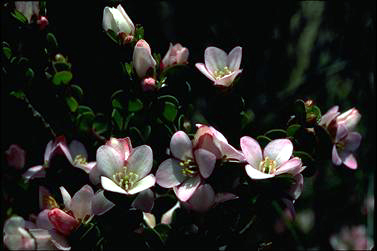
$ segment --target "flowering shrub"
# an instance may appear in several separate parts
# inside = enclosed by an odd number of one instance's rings
[[[374,85],[373,73],[352,68],[347,60],[334,52],[326,43],[340,43],[332,30],[319,24],[332,18],[333,4],[325,2],[301,2],[294,6],[287,3],[268,7],[288,18],[283,23],[276,14],[270,17],[276,28],[253,18],[264,9],[245,7],[214,6],[210,11],[189,4],[164,2],[108,2],[86,6],[87,20],[79,8],[52,2],[4,2],[2,10],[4,36],[2,43],[2,70],[5,128],[3,147],[3,245],[10,250],[53,249],[57,250],[168,249],[212,249],[221,250],[248,249],[262,250],[279,249],[372,249],[374,199],[372,193],[375,162],[375,143],[371,136],[375,130],[366,123],[373,120],[366,109],[375,96],[363,89]],[[361,81],[357,76],[370,83],[356,85],[351,81]],[[190,20],[189,25],[183,24],[182,19]],[[250,40],[246,34],[255,36]]]

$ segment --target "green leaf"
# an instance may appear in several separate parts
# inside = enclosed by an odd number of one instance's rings
[[[315,119],[316,122],[319,123],[321,119],[321,112],[318,106],[312,105],[313,106],[306,107],[306,120],[308,121],[312,121],[310,120]]]
[[[11,12],[11,15],[24,24],[27,24],[28,23],[28,19],[24,16],[22,12],[21,12],[16,9],[15,8],[13,12]]]
[[[91,113],[93,116],[94,118],[94,113],[92,109],[90,107],[82,105],[81,104],[78,108],[77,112],[80,113]]]
[[[108,127],[105,116],[102,114],[96,114],[98,115],[94,118],[93,125],[93,129],[94,129],[96,133],[101,134],[107,131]]]
[[[16,90],[18,91],[12,91],[10,94],[10,95],[22,100],[26,97],[25,93],[21,90]]]
[[[53,33],[48,33],[46,36],[48,49],[50,52],[56,50],[58,47],[58,43],[56,38]]]
[[[119,130],[121,130],[123,126],[123,121],[124,121],[123,117],[120,112],[116,109],[113,109],[112,116],[113,121],[114,121],[117,126]]]
[[[255,115],[254,114],[252,110],[250,109],[246,111],[242,111],[240,114],[241,118],[241,128],[244,129],[247,125],[251,123],[254,118]]]
[[[169,236],[169,235],[172,230],[172,229],[169,225],[165,224],[157,224],[154,229],[156,231],[157,231],[162,242],[165,243],[165,242]]]
[[[92,128],[93,118],[94,120],[94,114],[91,112],[82,112],[84,113],[79,113],[79,114],[76,119],[78,126],[79,129],[86,132]]]
[[[10,48],[8,47],[3,47],[2,50],[5,57],[9,60],[11,58],[12,54],[12,52]]]
[[[151,129],[152,129],[150,125],[145,125],[147,126],[142,127],[142,131],[141,131],[143,138],[144,143],[146,141],[147,141],[151,133]]]
[[[293,124],[288,127],[286,133],[287,131],[287,136],[290,137],[294,137],[296,133],[301,127],[301,125],[299,124]]]
[[[135,33],[134,38],[135,41],[137,41],[144,38],[144,28],[142,26],[138,25],[136,25]]]
[[[176,105],[170,102],[165,102],[162,114],[164,118],[171,122],[173,122],[177,116],[178,110]]]
[[[157,99],[161,101],[165,101],[170,102],[176,105],[177,106],[179,106],[179,102],[178,99],[171,95],[161,95],[163,96],[159,96]]]
[[[268,143],[272,141],[269,137],[262,135],[261,135],[257,137],[257,140],[262,148],[264,148]]]
[[[120,90],[122,89],[115,91],[111,96],[111,100],[115,98],[124,93],[124,90]]]
[[[76,85],[71,85],[72,91],[75,96],[79,98],[81,98],[83,95],[84,94],[83,91],[80,86]]]
[[[293,156],[301,158],[304,163],[306,162],[307,163],[309,162],[310,163],[314,161],[314,159],[309,153],[302,151],[294,151],[293,154]]]
[[[122,110],[123,108],[123,106],[122,105],[118,99],[114,99],[113,98],[112,103],[113,108],[116,108]]]
[[[53,62],[53,64],[56,70],[56,71],[60,72],[58,71],[70,71],[71,69],[71,64],[67,62],[60,61],[58,62]]]
[[[66,97],[66,102],[69,107],[71,112],[75,112],[78,108],[79,104],[78,106],[78,103],[74,97],[70,96]]]
[[[72,79],[72,73],[68,71],[60,71],[62,72],[57,72],[53,77],[52,81],[54,85],[58,85],[58,86],[62,84],[68,84]]]
[[[106,33],[110,39],[116,43],[116,44],[120,44],[120,41],[118,36],[117,33],[112,30],[109,29]]]
[[[299,99],[300,100],[296,100],[294,108],[295,114],[297,117],[298,121],[302,123],[306,121],[306,112],[305,103],[304,101]]]
[[[265,134],[265,136],[270,137],[268,138],[274,139],[285,138],[287,136],[287,132],[285,130],[281,129],[272,129],[268,131]]]
[[[128,103],[128,111],[131,112],[135,112],[139,111],[143,108],[143,104],[141,100],[136,98],[132,99],[130,99]]]
[[[33,79],[35,74],[34,75],[34,71],[30,68],[28,68],[25,73],[26,78],[30,80],[32,80]]]
[[[130,121],[135,115],[135,113],[129,113],[131,114],[127,115],[126,119],[124,121],[124,130],[126,130]]]

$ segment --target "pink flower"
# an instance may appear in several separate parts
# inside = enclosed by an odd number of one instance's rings
[[[241,148],[248,163],[245,167],[249,177],[253,179],[267,179],[284,173],[288,173],[294,176],[300,173],[305,167],[302,166],[301,159],[297,157],[291,158],[293,150],[293,146],[290,140],[286,139],[276,139],[267,144],[262,153],[262,149],[257,141],[250,137],[245,136],[240,139]]]
[[[353,154],[353,153],[359,146],[361,142],[362,136],[357,132],[353,131],[359,121],[361,116],[357,109],[353,108],[341,114],[338,111],[338,106],[333,106],[327,113],[323,115],[319,124],[320,125],[327,129],[332,138],[334,144],[332,151],[332,162],[338,166],[342,164],[346,166],[351,169],[357,169],[357,161]]]
[[[170,144],[170,150],[172,154],[172,158],[170,158],[161,163],[156,173],[156,183],[165,188],[175,188],[174,191],[180,201],[187,201],[192,195],[201,183],[203,178],[208,178],[211,174],[215,166],[216,160],[216,156],[208,150],[199,148],[195,150],[191,141],[187,134],[182,131],[178,131],[172,136]]]
[[[106,31],[110,30],[114,31],[117,35],[121,35],[126,37],[134,35],[135,29],[134,25],[132,21],[127,14],[121,5],[120,4],[116,7],[118,8],[110,7],[105,7],[103,13],[103,29]]]
[[[147,76],[146,75],[149,69],[152,68],[154,69],[156,65],[156,62],[151,53],[151,49],[148,43],[144,40],[139,40],[136,44],[134,49],[133,56],[133,65],[139,78],[143,78]]]
[[[171,224],[174,211],[178,208],[180,208],[180,202],[177,202],[174,206],[164,213],[161,218],[161,224]],[[156,221],[155,216],[151,213],[143,212],[143,218],[146,223],[150,228],[154,228],[156,225]]]
[[[147,145],[142,145],[132,149],[131,143],[129,138],[119,139],[111,138],[106,144],[98,148],[96,156],[97,163],[90,174],[90,178],[95,185],[100,181],[102,186],[105,190],[128,195],[132,195],[138,193],[151,187],[155,184],[155,178],[153,174],[149,174],[152,168],[153,160],[153,156],[152,149]]]
[[[73,141],[69,144],[68,150],[69,148],[69,156],[67,156],[68,160],[70,161],[72,165],[83,170],[87,173],[91,173],[90,172],[94,167],[96,163],[97,162],[87,162],[88,156],[85,146],[79,141],[75,140],[71,140]]]
[[[330,237],[330,243],[332,247],[336,250],[371,250],[373,246],[373,240],[367,236],[366,230],[364,225],[358,225],[360,226],[344,227],[341,229],[340,233],[334,234]]]
[[[223,86],[228,87],[232,84],[237,75],[242,72],[242,68],[240,71],[240,66],[242,55],[242,48],[238,46],[233,48],[231,52],[227,55],[224,51],[218,48],[214,47],[210,47],[206,48],[204,56],[205,60],[205,64],[201,63],[196,63],[195,66],[208,78],[213,81],[215,85]]]
[[[168,51],[164,57],[161,62],[161,68],[164,69],[177,64],[187,64],[188,62],[189,50],[185,47],[178,43],[173,46],[171,42]]]
[[[19,146],[15,144],[12,144],[5,153],[8,165],[17,169],[21,169],[24,167],[25,163],[25,158],[26,154],[24,150]]]
[[[154,78],[150,77],[146,78],[144,78],[141,83],[143,91],[152,91],[156,89],[156,80]]]

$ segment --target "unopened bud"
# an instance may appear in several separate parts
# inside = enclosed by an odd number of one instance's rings
[[[142,87],[143,91],[152,91],[156,89],[156,82],[154,78],[151,77],[143,79],[141,85],[142,83]]]

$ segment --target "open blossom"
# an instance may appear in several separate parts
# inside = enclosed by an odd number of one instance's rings
[[[300,173],[305,167],[302,166],[301,159],[297,157],[291,158],[293,151],[293,145],[289,139],[276,139],[267,144],[263,151],[257,141],[250,137],[245,136],[240,139],[241,148],[248,163],[245,167],[249,177],[253,179],[267,179],[284,173],[288,173],[294,176]]]
[[[135,30],[134,24],[125,11],[121,5],[120,4],[116,7],[118,8],[110,7],[105,7],[103,13],[103,29],[106,31],[110,30],[114,31],[117,35],[122,37],[125,42],[129,42],[132,40]]]
[[[97,163],[90,174],[90,178],[95,185],[100,181],[102,186],[105,190],[128,195],[134,195],[155,185],[155,178],[153,174],[150,174],[153,162],[153,153],[151,148],[147,145],[142,145],[132,149],[130,138],[119,139],[111,138],[106,144],[98,148],[96,156]]]
[[[237,46],[228,54],[222,50],[216,47],[210,47],[206,48],[204,56],[205,63],[196,63],[195,66],[208,78],[213,81],[215,85],[227,87],[231,85],[238,74],[242,72],[242,69],[240,69],[241,60],[242,56],[242,47]]]
[[[343,164],[351,169],[357,169],[357,161],[353,154],[353,153],[359,146],[361,142],[361,135],[357,132],[353,131],[359,121],[361,116],[357,109],[352,108],[345,112],[341,114],[338,111],[338,106],[333,106],[327,113],[323,115],[319,124],[327,129],[331,136],[334,144],[332,151],[332,161],[335,165],[339,165]]]
[[[154,68],[157,64],[151,53],[151,49],[149,45],[145,40],[141,39],[136,44],[134,48],[133,55],[133,65],[138,76],[141,79],[145,77],[147,73],[150,68]]]
[[[27,19],[30,24],[33,20],[33,17],[35,17],[37,21],[38,27],[42,30],[48,25],[48,21],[46,17],[40,15],[40,10],[39,1],[15,1],[15,8],[24,15]]]
[[[92,162],[88,162],[88,155],[85,147],[81,142],[76,140],[72,140],[68,147],[70,156],[67,156],[68,160],[70,161],[72,165],[83,170],[88,174],[95,165],[97,163],[93,161]]]
[[[15,144],[11,144],[13,145],[10,145],[7,151],[5,152],[8,165],[17,169],[21,169],[24,167],[25,163],[25,158],[26,154],[24,150],[19,146]]]
[[[178,43],[173,46],[173,45],[174,44],[170,43],[168,51],[164,57],[161,62],[161,68],[164,69],[171,66],[179,64],[187,64],[188,62],[189,50],[185,47]]]

